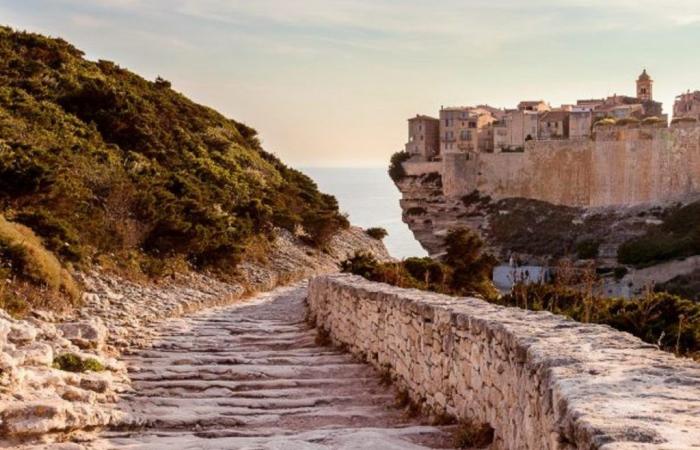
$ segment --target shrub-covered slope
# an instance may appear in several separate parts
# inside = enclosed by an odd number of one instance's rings
[[[262,150],[254,130],[193,102],[171,89],[167,80],[148,81],[110,62],[84,60],[81,52],[64,41],[0,28],[0,197],[2,209],[46,239],[46,243],[65,260],[76,261],[94,252],[107,253],[140,248],[150,255],[180,254],[198,266],[218,263],[239,254],[250,237],[276,226],[292,229],[301,224],[319,245],[337,227],[347,222],[339,215],[335,198],[320,193],[311,179],[283,165],[278,159]]]
[[[292,230],[302,227],[316,246],[322,246],[337,229],[347,226],[347,220],[339,214],[335,198],[321,193],[310,179],[263,150],[254,130],[193,102],[174,91],[166,80],[148,81],[108,61],[85,61],[83,53],[64,41],[0,27],[0,211],[8,220],[29,226],[62,262],[84,264],[99,258],[140,270],[156,266],[169,257],[186,261],[197,267],[214,267],[224,270],[232,268],[251,241],[269,233],[276,226]]]

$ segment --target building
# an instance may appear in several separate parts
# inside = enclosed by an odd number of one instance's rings
[[[440,153],[454,153],[492,151],[493,142],[491,124],[496,120],[488,109],[476,107],[451,107],[440,109]]]
[[[700,91],[696,91],[692,92],[688,91],[688,92],[680,95],[676,97],[673,109],[673,119],[692,118],[700,121]]]
[[[569,112],[569,128],[568,135],[569,139],[585,139],[590,138],[592,134],[593,116],[592,110],[589,108],[574,106]]]
[[[521,101],[518,105],[518,110],[523,111],[532,111],[541,112],[548,111],[551,109],[548,103],[547,103],[542,100],[536,101]]]
[[[493,124],[494,147],[495,151],[510,151],[523,149],[526,141],[536,139],[538,135],[538,112],[534,110],[519,110],[514,110],[506,111],[502,119]]]
[[[541,140],[568,139],[569,137],[570,112],[562,109],[541,112],[539,115],[538,122],[538,139]]]
[[[409,128],[409,140],[405,147],[406,152],[412,155],[419,155],[428,160],[433,158],[439,154],[440,148],[440,123],[439,119],[423,115],[419,115],[408,120]]]
[[[638,78],[636,83],[637,87],[637,99],[643,102],[649,102],[653,101],[653,81],[647,73],[645,68]]]

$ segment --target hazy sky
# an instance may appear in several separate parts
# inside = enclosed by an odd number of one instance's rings
[[[402,148],[406,138],[406,119],[418,112],[436,114],[440,106],[489,103],[495,106],[512,106],[522,99],[545,99],[554,104],[610,94],[634,94],[634,80],[645,66],[655,81],[655,95],[670,112],[673,96],[687,89],[700,88],[700,60],[696,50],[700,39],[700,0],[445,0],[439,1],[393,0],[0,0],[0,21],[17,28],[63,37],[85,51],[90,59],[109,59],[152,80],[159,74],[173,83],[173,88],[259,130],[266,148],[296,166],[384,166],[390,154]]]

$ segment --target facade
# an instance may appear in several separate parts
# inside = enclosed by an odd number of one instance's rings
[[[464,107],[453,107],[449,108],[442,108],[440,112],[440,154],[488,151],[492,147],[492,143],[485,144],[488,136],[492,136],[492,131],[487,129],[495,120],[491,112],[484,108]]]
[[[502,119],[493,125],[494,143],[494,147],[495,151],[509,151],[524,149],[525,142],[529,140],[537,139],[538,134],[539,112],[531,110],[521,110],[520,109],[506,111]]]
[[[523,111],[530,111],[541,112],[548,111],[551,109],[549,105],[541,99],[537,101],[521,101],[518,105],[518,110]]]
[[[700,121],[700,91],[696,91],[692,92],[688,91],[688,92],[680,95],[676,97],[673,110],[673,118],[675,119],[692,118]]]
[[[538,122],[538,140],[568,139],[569,135],[570,112],[562,109],[557,110],[547,111],[540,114]]]
[[[428,160],[439,154],[440,138],[440,123],[439,119],[434,118],[422,115],[418,115],[408,120],[409,126],[409,140],[405,147],[406,152],[413,155],[419,155]]]
[[[591,110],[587,108],[577,107],[573,107],[570,112],[569,117],[569,139],[585,139],[590,138],[592,134],[593,114]]]
[[[653,101],[653,81],[644,69],[642,73],[639,77],[637,81],[637,97],[640,101],[645,102]]]
[[[662,104],[653,100],[653,81],[645,69],[636,80],[636,96],[613,95],[606,98],[578,100],[575,105],[564,105],[553,110],[545,100],[526,100],[519,102],[516,109],[500,109],[485,105],[473,107],[457,107],[441,108],[438,119],[420,115],[409,120],[409,141],[406,145],[406,151],[413,155],[419,155],[425,160],[441,159],[443,154],[507,152],[522,151],[529,140],[576,140],[591,139],[596,122],[605,118],[620,120],[633,119],[641,120],[651,117],[667,120]],[[678,95],[673,113],[677,118],[690,117],[700,120],[700,91]]]

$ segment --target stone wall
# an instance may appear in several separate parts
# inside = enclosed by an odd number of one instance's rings
[[[334,342],[365,358],[378,368],[389,368],[399,385],[407,390],[415,401],[421,401],[436,412],[446,412],[459,418],[487,422],[495,429],[494,449],[605,449],[687,449],[700,447],[700,365],[658,350],[634,337],[605,326],[582,324],[548,313],[496,306],[474,298],[456,298],[414,290],[405,290],[347,275],[334,275],[311,280],[308,300],[311,318],[329,333]]]
[[[541,200],[556,204],[586,207],[666,202],[680,200],[689,195],[700,192],[700,127],[674,126],[670,128],[640,127],[597,127],[595,139],[538,141],[527,141],[524,152],[510,153],[481,153],[467,160],[450,155],[443,155],[443,174],[444,195],[450,197],[462,196],[476,189],[496,199],[519,197]]]

